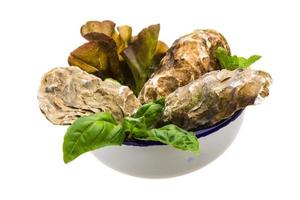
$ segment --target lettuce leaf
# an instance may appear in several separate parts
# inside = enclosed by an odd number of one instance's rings
[[[115,23],[109,20],[106,20],[101,22],[99,21],[89,21],[81,27],[80,32],[83,37],[89,41],[96,40],[98,39],[99,35],[103,34],[107,36],[111,37],[114,32],[115,27]]]
[[[97,35],[97,40],[93,40],[89,42],[84,44],[73,51],[70,55],[68,59],[69,65],[76,66],[80,67],[83,70],[87,71],[88,73],[92,73],[96,74],[99,73],[105,77],[112,77],[121,83],[124,83],[125,75],[122,70],[119,61],[117,53],[117,48],[115,42],[109,37],[102,33]]]
[[[128,48],[124,49],[121,54],[128,65],[134,77],[135,85],[134,91],[137,95],[142,88],[144,84],[148,79],[150,75],[150,70],[152,66],[153,68],[154,62],[154,58],[158,42],[158,38],[160,29],[160,24],[155,24],[157,25],[152,25],[144,29],[140,32],[132,43]]]
[[[129,25],[118,26],[115,30],[115,23],[106,19],[105,21],[89,21],[81,27],[80,31],[82,36],[89,41],[76,49],[71,53],[68,59],[69,64],[80,67],[81,69],[101,77],[102,78],[112,78],[125,85],[129,86],[135,93],[137,95],[151,74],[158,68],[160,61],[168,49],[167,45],[161,41],[158,41],[158,37],[160,28],[160,24],[153,25],[144,29],[135,37],[132,36],[132,29]]]

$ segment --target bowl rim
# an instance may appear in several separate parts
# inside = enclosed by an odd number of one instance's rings
[[[194,130],[196,136],[199,140],[199,138],[207,136],[215,132],[228,125],[232,122],[236,120],[242,113],[244,110],[244,109],[236,111],[232,116],[219,122],[213,125],[206,128],[203,128],[198,130]],[[154,141],[144,141],[142,140],[132,139],[130,140],[125,140],[123,143],[123,145],[132,146],[144,147],[148,146],[161,145],[167,145],[160,142]]]

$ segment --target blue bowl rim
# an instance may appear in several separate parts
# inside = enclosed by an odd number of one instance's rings
[[[204,128],[194,131],[197,138],[199,138],[207,136],[217,131],[226,126],[237,119],[241,114],[244,110],[243,109],[236,112],[230,117],[219,122],[209,127]],[[129,140],[125,140],[123,143],[124,145],[133,146],[138,146],[142,147],[145,146],[162,145],[166,145],[162,143],[155,141],[146,141],[140,140],[133,139]]]

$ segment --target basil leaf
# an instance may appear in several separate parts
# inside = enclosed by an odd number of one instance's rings
[[[125,117],[123,121],[123,128],[124,132],[129,133],[129,138],[133,136],[131,134],[134,128],[141,129],[147,129],[155,127],[159,120],[160,120],[164,110],[165,105],[165,101],[162,97],[161,99],[150,102],[141,106],[132,117]]]
[[[216,56],[219,62],[223,68],[227,68],[228,69],[230,67],[232,60],[228,54],[228,53],[224,48],[220,47],[218,47],[216,51]]]
[[[189,132],[176,126],[177,125],[170,124],[157,129],[146,130],[144,129],[133,128],[132,133],[133,138],[141,140],[152,141],[158,141],[165,144],[170,145],[178,149],[184,150],[186,151],[190,151],[197,154],[199,153],[199,143],[197,138],[193,132]]]
[[[121,145],[123,142],[126,136],[141,140],[158,141],[182,150],[188,150],[195,153],[199,152],[199,143],[194,134],[178,127],[172,124],[156,129],[152,129],[160,119],[164,109],[165,103],[164,99],[160,99],[146,104],[139,108],[137,112],[131,117],[125,117],[120,125],[109,112],[103,112],[78,118],[68,129],[64,138],[63,149],[64,157],[64,162],[67,163],[73,160],[82,154],[99,148],[111,145]]]
[[[256,55],[250,56],[248,59],[243,57],[239,57],[235,55],[232,56],[228,54],[228,53],[224,48],[220,47],[218,47],[215,53],[216,53],[216,56],[220,64],[223,69],[232,70],[234,70],[240,68],[247,68],[249,67],[255,62],[259,59],[262,57],[258,55]]]
[[[199,152],[199,143],[194,133],[185,130],[180,128],[175,125],[171,124],[157,129],[152,129],[157,123],[160,119],[165,107],[165,99],[160,99],[155,101],[148,103],[139,108],[137,112],[131,117],[125,117],[123,121],[123,128],[124,132],[129,133],[128,138],[133,138],[141,140],[154,141],[158,141],[182,150],[187,150],[191,151],[195,153]]]
[[[248,67],[261,58],[261,56],[259,55],[253,55],[249,57],[243,64],[245,67]]]
[[[104,112],[99,113],[88,116],[84,116],[77,119],[68,129],[66,134],[65,134],[63,146],[63,157],[65,164],[73,160],[82,154],[99,148],[111,145],[121,145],[125,139],[125,135],[121,125],[117,123],[117,122],[110,113]]]
[[[150,102],[141,106],[132,117],[137,118],[144,117],[145,119],[145,123],[148,128],[150,127],[154,127],[160,119],[163,113],[165,105],[165,101],[162,97],[161,99]]]
[[[147,126],[145,122],[145,118],[144,117],[138,118],[129,117],[125,117],[122,124],[123,127],[123,131],[127,134],[128,134],[128,138],[130,138],[132,137],[132,133],[134,129],[139,129],[148,130]]]

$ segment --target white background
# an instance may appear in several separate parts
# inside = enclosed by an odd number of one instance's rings
[[[28,0],[24,1],[2,0],[0,6],[0,123],[0,199],[118,199],[232,199],[300,199],[300,145],[299,114],[300,50],[299,7],[296,1],[264,1],[260,0],[242,1],[215,1],[209,0],[185,1],[131,1],[127,0],[83,1],[38,1]],[[88,20],[104,20],[112,19],[118,24],[130,24],[136,33],[142,28],[154,23],[161,23],[160,38],[170,45],[176,38],[197,28],[213,28],[224,34],[228,41],[233,53],[244,56],[259,54],[264,57],[252,67],[266,70],[273,76],[274,82],[270,97],[259,106],[247,108],[245,120],[238,136],[230,148],[218,159],[203,169],[181,177],[160,180],[136,178],[112,170],[102,164],[90,154],[84,155],[68,165],[63,163],[61,150],[65,128],[51,125],[39,111],[36,95],[41,76],[53,67],[67,66],[67,57],[70,52],[84,42],[79,33],[80,26]]]

